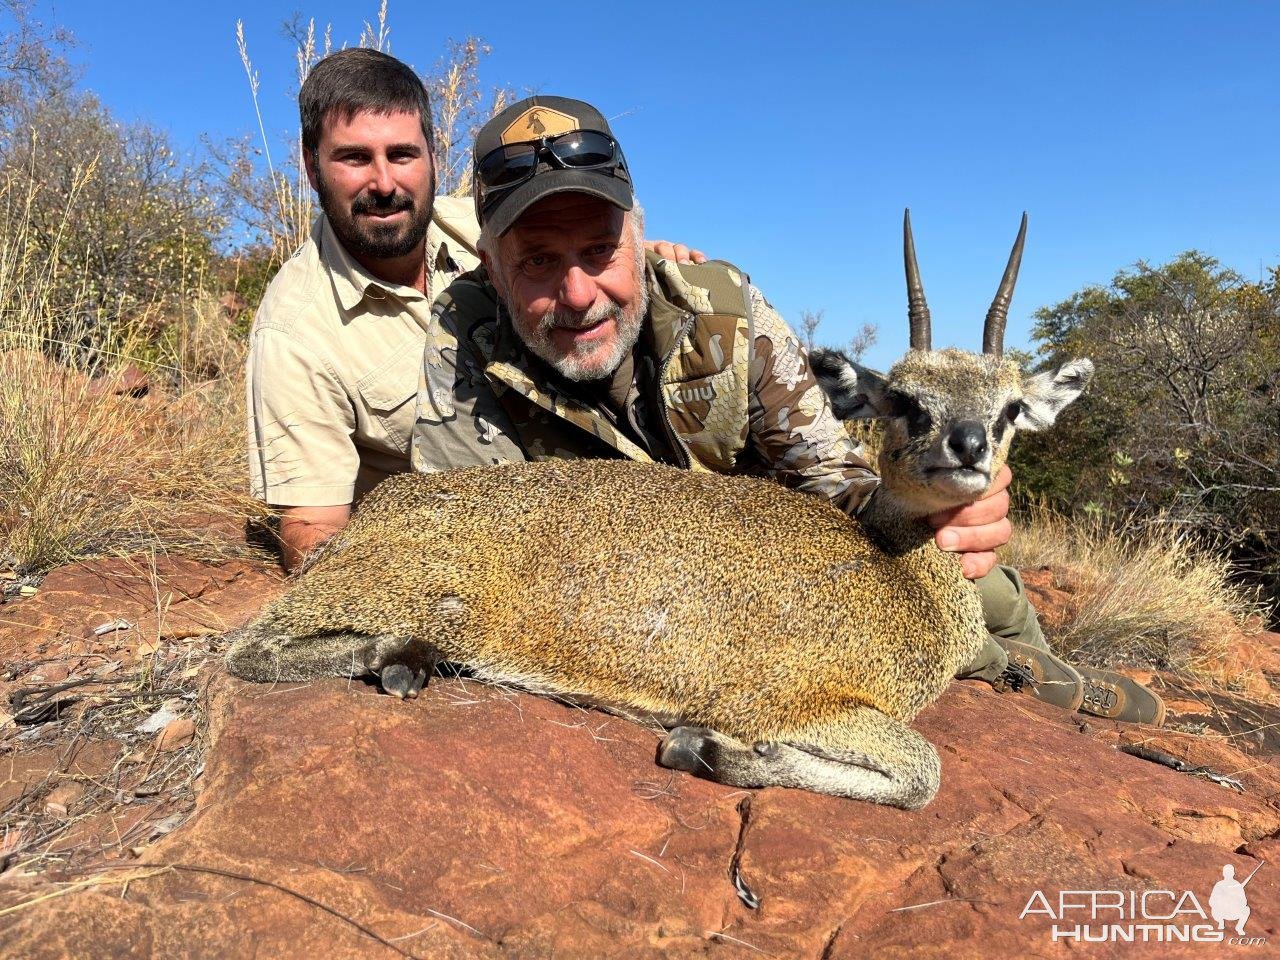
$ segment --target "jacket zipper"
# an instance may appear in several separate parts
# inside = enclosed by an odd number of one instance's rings
[[[682,468],[690,469],[692,465],[692,457],[683,441],[676,433],[670,419],[666,401],[662,393],[662,383],[666,376],[668,365],[691,330],[696,317],[689,312],[684,318],[684,324],[672,347],[663,358],[659,369],[658,382],[655,386],[657,394],[656,400],[668,438],[681,461]]]

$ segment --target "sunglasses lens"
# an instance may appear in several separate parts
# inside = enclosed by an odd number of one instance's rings
[[[597,131],[583,130],[569,133],[535,143],[520,143],[500,147],[485,155],[477,164],[476,175],[479,183],[486,190],[499,190],[516,185],[533,175],[539,164],[540,151],[544,149],[553,154],[556,161],[565,169],[587,169],[622,165],[621,155],[611,137]],[[547,157],[542,156],[543,163],[550,163]]]
[[[616,155],[615,144],[610,138],[599,132],[584,130],[561,136],[547,144],[554,155],[567,167],[585,168],[603,166],[613,162]]]
[[[526,178],[537,164],[537,154],[535,146],[530,144],[517,144],[499,148],[484,156],[477,166],[476,175],[482,186],[489,189],[501,188],[518,182]]]

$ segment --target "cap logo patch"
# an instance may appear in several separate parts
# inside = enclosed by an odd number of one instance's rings
[[[538,106],[528,109],[504,129],[500,138],[503,145],[525,142],[558,135],[580,129],[578,121],[573,117],[553,109]]]

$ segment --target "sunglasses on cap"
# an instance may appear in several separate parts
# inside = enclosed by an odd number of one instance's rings
[[[545,158],[553,165],[561,169],[584,170],[607,168],[620,168],[625,171],[626,165],[621,149],[613,138],[601,132],[592,130],[578,130],[533,141],[501,146],[491,151],[477,161],[475,171],[476,180],[484,191],[506,190],[530,179],[537,171],[540,159]]]

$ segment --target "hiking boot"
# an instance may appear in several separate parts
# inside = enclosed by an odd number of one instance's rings
[[[1161,697],[1147,687],[1123,675],[1089,668],[1079,668],[1084,693],[1080,711],[1097,716],[1126,722],[1147,724],[1157,727],[1162,726],[1165,718],[1165,706]]]
[[[1046,650],[1015,640],[996,638],[1008,655],[1009,667],[992,686],[999,692],[1018,691],[1025,687],[1036,699],[1074,711],[1080,708],[1084,694],[1081,676],[1076,670]]]

